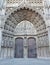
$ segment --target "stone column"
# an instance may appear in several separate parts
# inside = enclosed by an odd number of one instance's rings
[[[1,57],[1,48],[2,36],[2,32],[1,23],[1,19],[0,21],[0,59]]]
[[[14,58],[15,48],[15,38],[13,36],[13,45],[12,54],[12,58]]]
[[[27,58],[28,56],[28,51],[26,50],[28,50],[26,46],[24,48],[24,58]]]
[[[39,40],[37,35],[36,39],[36,43],[37,51],[37,58],[41,57],[40,56],[39,45]]]
[[[48,57],[50,57],[50,30],[50,26],[48,26],[47,30],[48,28],[48,36],[49,46],[49,50],[47,51],[49,51],[48,55],[49,55]]]
[[[50,47],[50,26],[48,26],[47,30],[48,28],[48,32],[49,44],[49,49]]]
[[[28,56],[28,49],[27,38],[25,36],[24,41],[24,58],[27,58]]]

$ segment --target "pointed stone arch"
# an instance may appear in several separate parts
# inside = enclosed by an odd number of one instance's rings
[[[12,13],[8,17],[5,22],[4,29],[7,23],[9,25],[10,20],[12,24],[13,23],[14,24],[14,27],[12,26],[14,28],[17,26],[17,24],[24,20],[30,21],[34,25],[37,31],[44,31],[45,30],[46,31],[46,25],[44,20],[42,16],[38,12],[34,11],[32,9],[29,9],[29,8],[26,9],[25,7],[24,8],[20,8],[20,10],[17,9],[17,10]],[[11,26],[11,25],[10,26]]]
[[[50,56],[49,54],[49,50],[48,49],[49,49],[49,42],[48,42],[48,33],[46,29],[46,25],[45,22],[42,16],[38,13],[36,11],[34,11],[32,9],[26,8],[24,7],[24,8],[21,8],[14,11],[13,13],[10,14],[6,20],[4,25],[4,29],[2,34],[6,35],[11,37],[12,36],[12,38],[14,38],[15,34],[14,34],[14,30],[19,23],[24,20],[26,20],[30,22],[33,24],[37,32],[36,37],[37,37],[37,43],[36,44],[37,44],[37,50],[38,50],[37,54],[39,57],[44,57],[45,56],[43,52],[45,51],[46,54],[46,58],[47,56]],[[48,54],[46,52],[47,52],[47,50],[48,50]],[[42,50],[42,49],[44,49]],[[45,49],[46,48],[46,49]],[[47,49],[47,50],[46,49]],[[41,53],[42,52],[42,53]],[[43,53],[43,54],[42,53]]]

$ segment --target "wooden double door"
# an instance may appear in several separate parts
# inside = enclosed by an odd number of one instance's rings
[[[24,41],[25,38],[23,39],[23,38],[16,38],[16,40],[15,40],[15,54],[14,54],[15,58],[24,58],[24,52],[27,58],[36,58],[37,57],[37,49],[36,49],[36,39],[32,37],[29,38]],[[25,50],[27,50],[25,51]],[[25,50],[24,50],[25,49]]]

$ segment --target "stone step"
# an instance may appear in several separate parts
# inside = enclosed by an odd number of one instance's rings
[[[26,59],[23,59],[19,58],[21,59],[18,58],[16,59],[0,59],[0,65],[50,65],[50,59],[28,59],[30,58]]]

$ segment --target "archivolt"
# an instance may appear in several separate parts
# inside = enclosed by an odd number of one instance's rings
[[[4,27],[4,30],[8,30],[12,32],[14,32],[15,27],[16,29],[17,24],[24,20],[30,21],[34,26],[36,30],[38,33],[44,31],[46,31],[46,26],[45,22],[42,17],[41,15],[34,11],[33,12],[31,8],[31,11],[28,7],[27,10],[24,6],[23,10],[21,7],[20,10],[17,10],[12,13],[10,14],[12,15],[8,15],[10,16],[6,19]]]

